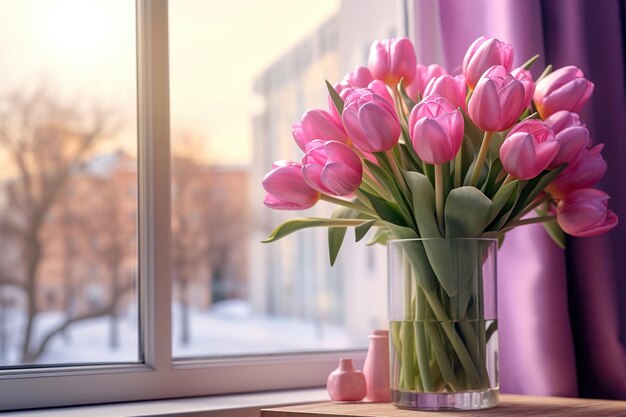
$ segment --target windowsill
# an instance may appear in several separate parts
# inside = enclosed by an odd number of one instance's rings
[[[309,389],[215,396],[135,402],[100,405],[81,406],[32,410],[26,410],[2,413],[4,417],[82,417],[87,415],[91,417],[126,417],[149,416],[202,417],[258,417],[262,408],[274,407],[314,402],[328,401],[328,395],[325,389],[320,388]]]

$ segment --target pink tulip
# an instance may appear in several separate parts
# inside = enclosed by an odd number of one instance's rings
[[[505,170],[514,177],[523,180],[534,178],[547,168],[559,150],[559,145],[551,129],[544,123],[538,120],[530,119],[520,123],[512,129],[505,139],[500,149],[500,158]]]
[[[614,228],[618,223],[618,216],[612,211],[608,209],[608,202],[609,196],[602,191],[590,188],[575,190],[563,197],[559,202],[557,208],[557,220],[561,228],[567,233],[573,236],[584,237],[595,236],[606,232]]]
[[[492,132],[504,131],[514,125],[524,109],[524,85],[507,72],[503,66],[494,66],[487,70],[476,86],[468,104],[469,114],[474,123],[482,130]]]
[[[413,81],[409,84],[405,83],[405,90],[407,94],[412,100],[416,101],[418,94],[425,96],[424,89],[431,79],[447,74],[446,70],[441,66],[434,64],[428,66],[418,65],[416,67],[416,72]]]
[[[523,83],[525,93],[524,96],[524,109],[530,107],[534,91],[535,85],[532,75],[529,71],[520,67],[515,69],[511,71],[511,75],[518,80]]]
[[[388,150],[397,144],[401,131],[400,125],[394,108],[387,99],[370,89],[355,89],[348,94],[344,105],[343,122],[347,132],[356,147],[365,152],[380,152]]]
[[[441,164],[454,159],[461,145],[464,131],[464,123],[463,116],[452,103],[445,98],[435,94],[426,97],[412,109],[409,119],[409,132],[415,151],[422,161],[431,164]]]
[[[544,122],[551,127],[556,136],[556,138],[560,145],[559,152],[548,168],[554,169],[564,164],[573,164],[579,160],[590,143],[589,132],[579,121],[578,115],[567,111],[559,111],[546,119]]]
[[[455,108],[461,108],[466,111],[466,97],[467,89],[465,77],[462,74],[455,77],[448,75],[443,75],[438,77],[431,79],[425,88],[424,92],[424,96],[427,96],[433,93],[436,93],[440,96],[445,98],[453,104]]]
[[[263,203],[270,208],[281,210],[300,210],[307,209],[315,205],[320,198],[320,193],[312,188],[305,182],[302,172],[302,166],[300,163],[287,161],[278,161],[273,164],[272,169],[263,179],[262,184],[267,193]]]
[[[315,139],[328,140],[336,140],[345,143],[349,143],[349,139],[340,119],[335,118],[332,114],[324,110],[317,109],[306,111],[302,117],[301,121],[292,125],[292,135],[298,146],[305,152],[307,143]]]
[[[409,84],[415,76],[416,60],[415,52],[412,44],[409,39],[402,37],[373,42],[370,49],[368,63],[368,68],[375,79],[381,80],[394,89],[400,80],[404,78],[406,84]]]
[[[537,83],[533,98],[536,107],[542,119],[546,118],[559,110],[567,110],[573,112],[578,112],[589,99],[593,91],[594,87],[593,83],[584,78],[583,72],[578,68],[574,66],[567,66],[551,73]]]
[[[565,168],[553,182],[549,185],[548,190],[552,195],[558,198],[575,190],[590,187],[597,183],[602,177],[606,171],[607,165],[601,154],[604,144],[599,144],[583,151],[583,155],[575,162]]]
[[[363,88],[367,87],[369,83],[373,81],[374,79],[370,71],[367,67],[357,66],[354,71],[350,72],[344,77],[344,81],[346,81],[351,87],[356,88]]]
[[[346,145],[340,142],[315,140],[307,144],[307,150],[302,161],[302,172],[305,180],[312,188],[323,193],[337,196],[348,195],[353,193],[360,186],[362,178],[362,164],[358,155]]]
[[[514,54],[512,46],[494,38],[479,37],[471,45],[467,51],[463,60],[462,71],[466,78],[468,85],[472,90],[475,87],[487,69],[493,66],[503,66],[508,73],[511,70]]]
[[[543,121],[550,126],[555,133],[565,129],[569,127],[576,126],[585,126],[585,124],[581,122],[578,114],[564,110],[556,112]]]

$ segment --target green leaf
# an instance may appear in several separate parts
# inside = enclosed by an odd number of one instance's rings
[[[487,160],[491,162],[492,161],[499,156],[499,152],[502,144],[504,141],[510,130],[501,132],[497,132],[493,133],[492,138],[489,144],[489,148],[487,156]]]
[[[355,227],[355,241],[358,242],[363,239],[363,238],[371,228],[372,227],[379,221],[375,219],[376,220],[371,220],[364,223]]]
[[[455,297],[465,289],[476,269],[480,258],[480,241],[450,238],[471,238],[481,236],[488,223],[492,202],[484,194],[474,187],[464,186],[452,190],[446,199],[444,215],[446,232],[446,239],[425,240],[423,244],[428,261],[439,282],[449,297]]]
[[[566,249],[565,240],[565,236],[563,231],[560,227],[557,221],[553,221],[543,222],[542,224],[545,229],[554,242],[562,249]]]
[[[499,156],[492,161],[489,168],[489,172],[486,180],[482,188],[485,195],[491,198],[497,190],[497,178],[501,172],[503,167]]]
[[[484,132],[475,125],[467,113],[461,110],[464,120],[464,134],[467,140],[469,139],[473,149],[475,154],[477,154],[481,146],[484,134]]]
[[[557,245],[562,249],[566,248],[565,240],[565,236],[563,231],[557,221],[553,220],[554,221],[542,222],[543,227],[544,227],[548,234]],[[545,216],[549,214],[547,211],[538,208],[534,211],[540,216]]]
[[[543,72],[538,78],[535,82],[535,85],[549,74],[552,72],[552,65],[548,65],[544,70]]]
[[[489,223],[489,219],[492,206],[491,200],[475,187],[464,186],[452,190],[446,200],[444,216],[445,222],[446,237],[454,238],[465,237],[480,237]]]
[[[419,234],[423,238],[441,238],[435,215],[435,199],[434,190],[430,181],[425,175],[416,172],[406,171],[401,172],[412,194],[414,218]]]
[[[344,114],[343,113],[344,107],[344,102],[343,100],[331,84],[326,80],[325,82],[329,93],[335,107],[340,115]]]
[[[378,243],[379,244],[386,245],[387,241],[395,238],[394,237],[394,236],[390,234],[390,233],[387,228],[379,227],[375,232],[373,237],[366,242],[366,245],[371,246]]]
[[[497,231],[502,229],[506,224],[511,217],[513,209],[519,200],[523,186],[525,185],[525,181],[514,180],[517,181],[519,186],[515,188],[506,201],[504,206],[499,210],[499,214],[492,221],[487,230],[493,231]],[[510,184],[514,182],[508,183]]]
[[[515,180],[503,186],[498,189],[492,200],[492,205],[489,218],[490,223],[494,220],[499,216],[501,211],[510,200],[511,195],[519,193],[520,184],[518,180]]]
[[[262,243],[268,243],[273,242],[299,230],[315,227],[347,227],[356,226],[369,220],[359,219],[343,219],[321,218],[308,217],[304,218],[298,218],[292,219],[281,224],[274,229],[267,239],[263,240]]]
[[[364,160],[363,162],[374,177],[380,184],[388,190],[396,203],[389,202],[399,209],[406,225],[411,225],[413,221],[409,207],[407,206],[405,198],[393,176],[388,171],[368,160]],[[376,154],[376,157],[380,159],[381,165],[387,164],[385,156],[380,154]]]
[[[411,99],[406,92],[405,88],[404,87],[404,78],[402,78],[399,83],[397,87],[401,97],[408,109],[409,113],[410,113],[413,108],[416,104],[416,102]]]
[[[413,156],[414,151],[413,151],[411,146],[401,142],[399,142],[398,147],[401,157],[402,162],[402,166],[406,167],[407,170],[421,172],[422,167],[421,166],[421,162]]]
[[[565,168],[566,164],[550,171],[547,170],[527,182],[522,191],[519,199],[512,213],[512,217],[515,218],[520,213],[542,192],[546,189],[546,188],[558,175]]]
[[[337,257],[345,237],[347,229],[346,227],[330,227],[328,230],[328,243],[330,263],[331,267],[335,264]],[[337,206],[334,210],[331,217],[341,219],[354,219],[359,217],[360,213],[358,210],[341,206]]]
[[[539,54],[536,54],[524,63],[521,67],[522,68],[528,70],[532,67],[532,66],[537,60],[540,56]]]
[[[398,205],[393,202],[382,199],[362,189],[363,194],[369,199],[374,209],[382,220],[385,220],[400,226],[410,226]]]

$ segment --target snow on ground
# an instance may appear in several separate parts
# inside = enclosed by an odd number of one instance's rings
[[[366,346],[367,340],[352,340],[340,326],[296,318],[263,316],[252,313],[247,302],[242,300],[229,300],[215,305],[209,310],[190,309],[190,343],[181,344],[180,309],[175,303],[173,314],[173,351],[175,357],[215,356],[347,349]],[[127,310],[119,319],[119,343],[117,347],[110,346],[110,336],[111,322],[109,317],[102,317],[76,323],[53,339],[39,363],[134,362],[139,360],[137,315],[136,306]],[[5,335],[9,335],[6,356],[0,359],[0,365],[17,364],[17,337],[23,327],[23,317],[14,313],[4,317]],[[45,332],[63,320],[63,313],[49,312],[39,315],[36,324],[36,338],[40,338]]]

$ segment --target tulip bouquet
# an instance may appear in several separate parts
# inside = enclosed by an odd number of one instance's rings
[[[293,136],[304,155],[301,161],[277,161],[262,181],[267,194],[264,203],[273,209],[298,210],[310,208],[321,199],[338,205],[330,218],[309,217],[292,219],[278,226],[265,241],[272,242],[302,228],[328,227],[331,265],[336,258],[348,227],[354,227],[357,242],[373,228],[374,232],[368,243],[385,243],[391,239],[432,238],[496,238],[501,241],[511,228],[540,222],[559,245],[564,246],[563,231],[574,236],[593,236],[616,227],[618,217],[607,207],[608,195],[592,187],[603,175],[607,166],[601,154],[603,144],[595,144],[577,113],[589,99],[594,87],[579,68],[569,66],[553,71],[549,65],[536,80],[529,71],[538,55],[513,70],[513,47],[496,39],[481,37],[472,43],[463,59],[462,74],[452,75],[439,65],[417,66],[413,45],[406,37],[373,42],[367,67],[358,67],[333,87],[328,83],[329,109],[308,110],[292,128]],[[414,279],[439,321],[463,318],[479,301],[480,294],[463,294],[464,288],[453,288],[445,274],[446,254],[427,244],[407,256],[420,265]],[[404,387],[455,390],[462,386],[471,390],[485,386],[478,351],[451,368],[440,363],[439,379],[424,380],[425,369],[405,370]],[[476,337],[484,344],[494,331],[476,329],[477,334],[458,333],[454,327],[443,335],[458,342],[452,347],[462,360],[471,349],[461,344]],[[441,357],[429,356],[424,363],[415,351],[416,358],[402,367],[438,363]],[[402,329],[391,329],[394,344],[400,345],[406,336]],[[457,296],[465,301],[452,311],[446,309]],[[453,370],[454,384],[443,375],[444,368]],[[408,310],[415,306],[415,299],[406,300]]]

